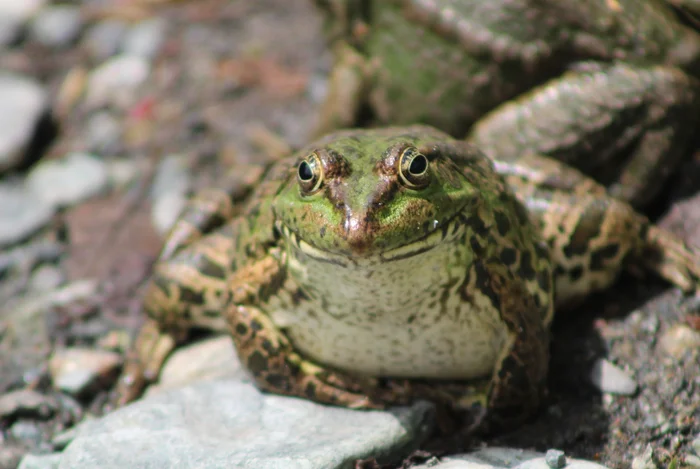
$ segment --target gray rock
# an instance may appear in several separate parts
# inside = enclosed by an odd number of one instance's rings
[[[122,21],[114,19],[109,19],[95,24],[86,31],[83,42],[94,59],[99,60],[104,60],[116,54],[117,53],[128,28],[127,24]]]
[[[85,102],[88,107],[93,108],[104,106],[113,106],[119,109],[124,109],[136,102],[136,89],[146,81],[150,73],[150,64],[146,59],[137,56],[121,54],[113,57],[92,71],[89,76]]]
[[[599,359],[594,365],[591,371],[590,377],[591,381],[601,392],[622,395],[633,395],[637,389],[637,383],[624,371],[607,360],[603,359]]]
[[[0,0],[0,46],[8,44],[16,39],[25,23],[40,9],[47,3],[47,0]]]
[[[664,352],[676,359],[679,360],[687,353],[691,353],[695,349],[700,348],[700,332],[696,331],[684,324],[675,324],[664,331],[659,340],[659,346]]]
[[[426,469],[430,468],[443,469],[551,469],[546,460],[546,456],[536,452],[512,448],[493,447],[482,449],[471,453],[451,456],[443,458],[439,463],[435,464],[431,462],[423,465],[416,466],[416,469]],[[607,469],[596,463],[574,459],[568,459],[565,469]]]
[[[46,112],[48,105],[48,96],[45,89],[34,79],[14,74],[0,72],[0,172],[13,167],[20,163],[28,144],[33,136],[37,124],[42,115]],[[0,9],[0,18],[2,13]]]
[[[692,440],[691,446],[693,450],[696,455],[700,456],[700,435],[699,433],[693,441]]]
[[[161,18],[155,18],[146,20],[140,22],[131,27],[124,39],[122,45],[122,51],[127,54],[138,56],[151,60],[157,55],[164,40],[167,27],[165,20]]]
[[[159,163],[151,189],[151,197],[153,198],[152,219],[155,227],[162,234],[166,233],[173,225],[185,204],[186,200],[186,195],[190,187],[190,178],[187,163],[187,157],[182,155],[168,155]]]
[[[59,468],[140,468],[181,467],[281,469],[320,468],[352,468],[355,459],[373,456],[399,457],[414,449],[433,428],[434,406],[422,401],[408,408],[398,408],[388,412],[374,411],[359,411],[320,405],[301,399],[262,394],[250,384],[230,380],[203,383],[140,401],[81,427],[76,438],[64,451]]]
[[[81,153],[72,153],[62,159],[49,160],[41,163],[32,170],[26,180],[26,185],[41,199],[46,203],[54,207],[69,206],[86,199],[103,191],[109,183],[108,170],[106,164],[101,160],[93,156]]]
[[[8,434],[14,439],[30,446],[35,446],[40,444],[43,438],[41,429],[39,428],[38,424],[35,420],[25,419],[18,419],[8,428]]]
[[[44,292],[56,289],[64,283],[66,279],[65,273],[58,267],[53,265],[42,265],[34,271],[30,280],[30,289],[35,292]]]
[[[30,27],[30,32],[34,39],[45,45],[56,48],[65,47],[72,44],[80,34],[83,24],[80,7],[71,5],[54,5],[41,10],[39,14],[35,17]]]
[[[120,355],[115,352],[85,348],[73,347],[75,348],[59,349],[54,352],[49,360],[49,370],[55,388],[74,396],[78,396],[98,382],[105,383],[111,378],[117,377],[115,371],[122,361]]]
[[[17,469],[58,469],[61,457],[61,454],[41,455],[26,454]]]
[[[94,114],[86,121],[86,136],[88,143],[90,149],[102,154],[109,153],[119,145],[122,135],[122,125],[117,118],[112,115],[112,113],[106,111],[102,111]]]
[[[0,183],[0,229],[0,247],[16,243],[26,238],[48,223],[51,219],[55,212],[54,207],[26,188],[22,185],[13,183]]]
[[[555,469],[560,469],[566,466],[566,459],[565,454],[563,451],[551,449],[546,452],[545,457],[545,461],[550,468]]]
[[[658,467],[654,460],[654,451],[652,445],[647,445],[644,452],[634,458],[631,463],[631,469],[658,469]]]

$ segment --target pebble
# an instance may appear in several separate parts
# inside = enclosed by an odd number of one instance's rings
[[[117,368],[121,365],[122,359],[118,353],[87,348],[76,348],[59,349],[54,352],[49,360],[49,371],[51,375],[54,387],[73,396],[79,396],[96,385],[107,385],[111,379],[115,379]]]
[[[566,457],[564,452],[559,450],[551,449],[546,452],[545,457],[545,461],[550,468],[555,469],[560,469],[566,466]]]
[[[85,103],[90,109],[105,106],[113,106],[119,109],[126,109],[136,101],[136,89],[145,82],[150,73],[150,64],[146,59],[137,56],[121,54],[111,58],[98,67],[91,71],[88,80]]]
[[[691,444],[691,447],[696,455],[700,457],[700,434],[698,434]]]
[[[151,188],[151,196],[153,200],[152,221],[159,233],[164,234],[171,228],[184,207],[191,184],[187,162],[187,157],[183,155],[168,155],[159,162]]]
[[[48,108],[48,94],[39,82],[31,78],[14,74],[0,72],[0,172],[12,168],[21,163],[26,149],[33,136],[37,123]],[[2,16],[2,10],[0,6],[0,16]]]
[[[679,360],[688,352],[694,349],[700,348],[700,332],[694,330],[687,325],[683,324],[675,324],[665,331],[661,336],[659,340],[659,345],[664,352],[676,359]]]
[[[137,162],[132,158],[120,158],[118,159],[113,159],[108,162],[108,169],[110,186],[118,188],[124,187],[130,184],[138,178],[140,172],[140,168]]]
[[[122,47],[122,52],[131,55],[142,57],[151,60],[157,55],[164,41],[167,28],[167,24],[163,18],[154,18],[138,22],[130,28],[123,40]]]
[[[16,421],[9,427],[8,432],[11,437],[30,446],[35,446],[41,443],[43,435],[36,421],[27,419],[20,419]]]
[[[102,111],[94,113],[86,122],[86,137],[89,148],[93,151],[103,154],[109,154],[114,152],[119,147],[122,136],[122,123],[111,113],[107,111]]]
[[[79,6],[67,5],[54,5],[41,10],[34,19],[30,27],[30,32],[34,39],[43,44],[50,47],[59,48],[65,47],[71,45],[76,39],[80,33],[83,25],[83,20]]]
[[[65,274],[62,269],[53,265],[42,265],[34,271],[30,280],[30,289],[35,292],[44,292],[54,290],[61,286],[65,282],[66,278]]]
[[[438,463],[430,461],[421,465],[417,465],[414,469],[426,469],[430,468],[441,469],[550,469],[554,466],[548,465],[547,456],[540,453],[513,448],[497,447],[489,447],[466,454],[454,455],[442,458]],[[606,469],[605,466],[596,463],[575,459],[569,459],[564,467],[568,469]]]
[[[77,436],[64,451],[60,468],[174,467],[178,461],[196,461],[197,467],[278,468],[328,469],[349,467],[349,461],[380,453],[388,457],[396,457],[410,451],[427,438],[434,425],[434,406],[424,401],[387,411],[359,411],[315,404],[307,400],[260,393],[254,386],[234,380],[222,380],[202,383],[137,401],[102,418],[80,426]]]
[[[4,203],[0,203],[0,247],[14,244],[28,237],[48,223],[55,213],[54,207],[42,199],[36,194],[28,190],[22,185],[11,182],[0,182],[0,199]]]
[[[591,381],[600,392],[622,395],[633,395],[637,389],[637,383],[623,370],[605,359],[598,359],[595,363],[591,371],[590,376]]]
[[[27,175],[26,185],[46,203],[56,208],[70,206],[99,193],[107,187],[109,181],[106,164],[101,160],[91,155],[82,153],[71,153],[64,158],[49,160],[40,163]]]
[[[151,396],[169,390],[181,388],[194,383],[218,379],[236,378],[244,382],[250,382],[250,378],[242,367],[238,359],[230,337],[226,336],[221,336],[204,340],[176,349],[164,364],[159,376],[158,382],[147,389],[146,395]]]
[[[0,395],[0,419],[13,419],[17,417],[35,417],[41,419],[46,419],[52,416],[57,408],[55,400],[45,395],[30,389],[20,389]]]
[[[654,451],[651,445],[647,445],[643,453],[633,458],[631,465],[631,469],[659,469],[654,461]]]
[[[15,40],[26,22],[47,3],[47,0],[0,0],[0,46],[7,45]]]
[[[99,61],[105,60],[114,55],[118,52],[124,36],[128,28],[127,24],[122,21],[114,19],[108,19],[97,23],[90,27],[86,32],[83,42],[93,58]]]
[[[46,455],[39,455],[27,454],[22,459],[17,469],[58,469],[60,464],[61,456],[56,454]]]

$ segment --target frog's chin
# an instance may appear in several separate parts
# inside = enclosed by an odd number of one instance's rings
[[[458,224],[455,230],[456,216],[442,223],[436,223],[434,229],[421,237],[397,247],[385,250],[375,245],[361,251],[347,250],[331,250],[316,246],[300,238],[298,234],[283,224],[278,227],[291,246],[298,254],[310,257],[318,261],[347,266],[360,266],[391,262],[416,257],[428,252],[440,245],[453,240],[461,235],[464,228],[464,224]]]

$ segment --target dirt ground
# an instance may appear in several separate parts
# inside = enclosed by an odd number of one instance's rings
[[[196,187],[214,185],[221,170],[260,158],[260,146],[269,146],[268,129],[293,145],[302,145],[311,128],[331,59],[322,36],[320,19],[308,0],[280,0],[238,1],[202,0],[193,2],[167,4],[157,10],[172,28],[148,85],[142,90],[142,105],[124,117],[125,139],[119,153],[139,160],[142,170],[139,184],[66,210],[57,220],[69,248],[62,262],[71,280],[96,277],[100,284],[99,294],[91,301],[56,311],[51,332],[53,345],[92,344],[108,330],[128,330],[133,334],[143,319],[139,308],[143,284],[162,241],[151,226],[148,193],[150,179],[161,157],[173,153],[187,154]],[[512,432],[491,438],[483,443],[538,449],[559,448],[571,456],[594,460],[612,467],[627,467],[651,443],[660,464],[669,465],[675,456],[687,453],[689,442],[700,433],[700,361],[696,352],[675,360],[661,350],[659,339],[677,324],[697,324],[697,303],[653,279],[627,276],[612,290],[557,318],[554,331],[549,400],[537,419]],[[67,50],[47,56],[41,49],[24,50],[31,60],[0,63],[38,77],[57,91],[66,72],[88,65],[79,50]],[[588,376],[595,360],[604,356],[628,372],[640,386],[637,394],[628,397],[603,395],[589,384]],[[57,117],[57,137],[45,157],[49,158],[80,147],[88,111],[78,104]],[[140,15],[138,8],[108,11],[95,8],[93,15]],[[101,394],[85,404],[97,412],[106,400]],[[684,180],[684,187],[700,187],[700,179]],[[0,391],[8,389],[9,383],[0,383]],[[669,210],[665,205],[657,211],[662,214]]]

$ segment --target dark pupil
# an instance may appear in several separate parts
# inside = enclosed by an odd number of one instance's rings
[[[309,181],[313,179],[313,173],[311,168],[308,162],[304,161],[302,162],[301,162],[298,168],[298,174],[299,178],[303,181]]]
[[[421,174],[426,170],[427,166],[427,159],[422,155],[418,155],[413,158],[410,164],[409,168],[409,172],[414,175]]]

